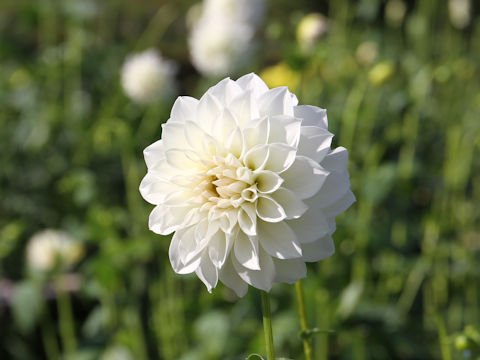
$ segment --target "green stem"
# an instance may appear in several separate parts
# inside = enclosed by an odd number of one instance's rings
[[[270,302],[270,298],[268,293],[264,291],[261,291],[262,312],[263,316],[263,322],[265,337],[266,346],[267,354],[267,360],[275,360],[274,348],[272,330],[271,319]]]
[[[63,289],[61,282],[57,279],[57,302],[59,317],[59,322],[60,336],[62,341],[64,354],[71,355],[75,353],[76,349],[76,341],[74,325],[70,295],[67,290]]]
[[[301,328],[302,332],[305,332],[309,330],[308,324],[305,306],[305,302],[303,288],[301,278],[295,285],[298,303],[299,313]],[[302,337],[303,344],[305,356],[305,360],[313,360],[313,353],[312,348],[311,337]]]

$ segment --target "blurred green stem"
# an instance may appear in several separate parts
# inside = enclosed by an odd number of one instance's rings
[[[301,328],[302,332],[306,332],[309,329],[308,324],[305,303],[302,281],[300,278],[295,285],[297,297],[299,313]],[[302,337],[303,344],[305,356],[305,360],[313,360],[312,342],[311,337]]]
[[[48,310],[48,306],[45,306],[45,312],[44,317],[42,322],[41,320],[41,332],[44,349],[46,356],[48,360],[59,360],[59,351],[57,342],[50,315]]]
[[[262,312],[263,316],[263,323],[264,329],[265,339],[267,354],[267,360],[275,360],[274,348],[272,330],[271,319],[270,302],[270,298],[268,293],[264,291],[260,291],[261,293]]]
[[[57,292],[57,302],[59,318],[59,324],[60,336],[62,341],[63,349],[64,354],[70,355],[75,353],[76,349],[76,340],[74,327],[74,323],[72,313],[72,309],[70,295],[67,290],[64,290],[64,286],[61,282],[65,279],[57,280],[57,284],[56,288]]]

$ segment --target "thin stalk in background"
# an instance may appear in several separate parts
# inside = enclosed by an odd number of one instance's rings
[[[267,360],[275,360],[274,347],[272,330],[271,319],[270,302],[270,298],[268,293],[264,291],[260,291],[261,293],[262,313],[266,347],[267,353]]]
[[[57,302],[59,317],[59,324],[60,336],[62,343],[63,353],[67,355],[71,355],[75,353],[77,345],[76,342],[75,328],[71,302],[70,295],[67,289],[65,289],[65,285],[60,282],[65,280],[61,278],[57,280]]]
[[[309,329],[305,305],[304,293],[301,278],[295,285],[298,304],[299,314],[302,333],[306,333]],[[312,342],[311,337],[302,336],[303,345],[304,349],[305,357],[306,360],[313,360]]]

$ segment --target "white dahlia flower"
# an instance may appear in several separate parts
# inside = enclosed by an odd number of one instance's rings
[[[335,251],[331,235],[335,230],[335,216],[344,211],[355,201],[350,185],[347,163],[347,150],[341,147],[333,150],[329,147],[333,136],[327,129],[326,110],[312,106],[299,106],[297,99],[286,87],[269,88],[257,75],[250,74],[233,81],[228,78],[209,89],[199,100],[189,97],[179,97],[174,104],[170,118],[163,126],[162,139],[147,147],[144,152],[148,171],[140,186],[140,192],[145,199],[156,206],[150,215],[149,227],[153,232],[164,235],[174,233],[169,250],[169,257],[174,270],[181,274],[195,272],[211,292],[219,280],[232,289],[241,297],[247,292],[248,285],[268,291],[274,282],[293,283],[306,276],[306,262],[315,262],[332,255]]]
[[[79,261],[83,254],[83,248],[80,243],[76,241],[67,233],[63,231],[50,229],[46,229],[33,235],[27,246],[27,260],[30,267],[35,270],[45,271],[52,270],[56,264],[60,264],[65,267],[71,266],[72,265]]]
[[[145,104],[151,103],[174,95],[176,89],[176,85],[174,77],[176,72],[176,65],[171,61],[164,59],[159,52],[153,49],[150,49],[143,52],[128,56],[122,68],[121,80],[124,91],[132,100],[138,103]]]

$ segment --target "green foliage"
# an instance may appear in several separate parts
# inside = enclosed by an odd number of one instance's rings
[[[204,79],[190,66],[185,15],[194,1],[106,1],[2,0],[0,6],[0,305],[0,359],[159,359],[206,360],[263,359],[264,342],[258,296],[252,290],[241,300],[221,285],[210,295],[195,276],[175,276],[168,260],[169,238],[148,232],[148,215],[152,208],[139,195],[138,186],[146,170],[141,151],[161,136],[161,124],[167,120],[174,99],[149,106],[135,105],[121,91],[119,74],[126,55],[153,46],[179,64],[179,94],[198,96],[219,79]],[[349,170],[357,203],[337,220],[338,229],[334,236],[337,252],[332,258],[310,265],[304,285],[310,332],[301,334],[312,338],[316,359],[474,359],[479,357],[480,297],[480,121],[480,17],[475,3],[467,28],[460,30],[451,25],[447,2],[389,0],[281,1],[270,1],[269,13],[259,34],[260,46],[252,63],[232,78],[252,70],[260,74],[272,64],[283,64],[289,73],[274,79],[296,91],[301,103],[328,107],[329,127],[335,135],[334,145],[349,148]],[[69,271],[77,276],[67,281],[68,295],[61,302],[56,287],[62,274],[54,273],[43,276],[28,270],[25,253],[30,236],[45,228],[62,228],[85,245],[85,257]],[[276,354],[294,359],[303,358],[293,287],[275,284],[271,294]],[[329,18],[329,30],[310,51],[304,51],[295,39],[295,29],[302,16],[312,11],[322,12]],[[404,18],[386,16],[393,3],[406,5]]]

